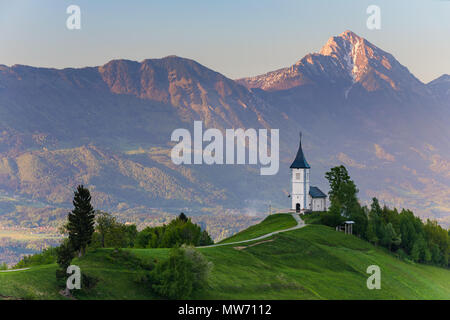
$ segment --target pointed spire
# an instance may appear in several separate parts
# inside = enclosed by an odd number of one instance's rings
[[[302,137],[302,133],[300,130],[300,139],[299,148],[295,159],[291,165],[290,167],[291,169],[310,168],[310,167],[305,158],[303,153],[301,141]]]

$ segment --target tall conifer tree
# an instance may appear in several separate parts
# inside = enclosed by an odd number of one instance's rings
[[[80,256],[84,255],[87,246],[91,241],[94,230],[95,218],[95,212],[90,202],[91,200],[91,196],[89,190],[82,185],[80,185],[75,192],[73,202],[74,208],[68,216],[68,220],[67,229],[69,233],[69,239],[74,249],[79,252]]]

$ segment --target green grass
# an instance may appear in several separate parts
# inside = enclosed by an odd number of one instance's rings
[[[34,267],[33,269],[8,273],[0,273],[0,300],[9,297],[13,299],[63,299],[58,293],[55,274],[56,264],[49,265]]]
[[[378,248],[354,236],[343,234],[325,226],[317,225],[310,225],[303,228],[278,234],[269,239],[274,241],[261,243],[238,250],[232,245],[199,249],[214,265],[210,278],[209,288],[196,294],[195,299],[450,299],[450,270],[431,266],[401,261],[382,248]],[[80,266],[82,271],[99,279],[97,286],[89,292],[75,294],[78,299],[155,299],[148,289],[134,281],[139,271],[133,267],[122,265],[110,259],[111,249],[99,249],[91,252],[81,259],[76,259],[73,263]],[[48,265],[14,273],[0,273],[0,295],[16,297],[58,299],[55,278],[55,265]],[[263,229],[271,232],[278,222],[283,228],[288,227],[285,218],[290,216],[275,215],[268,221],[262,222],[260,227],[249,228],[248,233],[240,232],[241,237],[253,238]],[[366,272],[367,267],[374,264],[381,268],[381,290],[367,290],[366,281],[369,276]],[[169,249],[128,249],[140,258],[161,260],[168,256]]]
[[[228,243],[233,242],[255,238],[269,233],[274,231],[291,228],[297,225],[295,219],[289,214],[274,214],[270,215],[260,223],[250,227],[220,242],[221,243]]]

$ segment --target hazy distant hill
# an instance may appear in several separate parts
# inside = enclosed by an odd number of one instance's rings
[[[448,107],[449,105],[450,107],[450,75],[446,74],[445,74],[440,77],[428,83],[427,86],[440,101]]]
[[[232,214],[234,208],[241,213],[264,213],[270,200],[274,206],[286,207],[290,183],[288,166],[298,147],[298,131],[303,130],[305,155],[312,167],[312,184],[327,190],[324,174],[330,167],[342,163],[348,167],[361,192],[361,199],[377,196],[390,205],[412,208],[419,215],[437,218],[443,224],[450,224],[450,165],[448,83],[445,77],[427,85],[423,84],[391,55],[351,32],[346,32],[329,40],[319,53],[309,54],[290,67],[255,77],[234,81],[191,60],[174,56],[137,62],[125,60],[113,60],[102,66],[77,69],[70,68],[59,70],[16,65],[11,67],[0,66],[0,222],[11,224],[35,225],[56,223],[71,205],[72,191],[77,184],[83,183],[92,189],[96,207],[118,213],[123,219],[136,222],[161,221],[168,214],[190,209],[201,218],[216,237],[222,237],[249,224],[254,217],[246,218]],[[260,176],[256,166],[174,166],[170,160],[170,134],[176,128],[191,128],[194,120],[203,120],[206,127],[229,128],[280,128],[280,173],[275,176]]]

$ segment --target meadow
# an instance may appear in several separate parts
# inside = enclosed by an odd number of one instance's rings
[[[450,299],[450,270],[442,268],[401,260],[383,248],[377,247],[355,236],[342,233],[321,225],[309,225],[303,228],[278,234],[262,241],[249,242],[238,246],[230,245],[197,249],[214,264],[209,280],[208,288],[195,294],[194,299]],[[123,261],[114,260],[111,254],[114,249],[98,249],[89,251],[83,258],[72,261],[85,273],[98,279],[98,283],[93,289],[79,291],[74,294],[77,299],[157,299],[150,290],[137,281],[142,270]],[[32,267],[28,270],[0,274],[0,298],[51,299],[64,299],[58,293],[55,276],[56,265]],[[270,232],[292,226],[288,215],[272,215],[261,223],[241,232],[227,240],[248,239],[259,236],[261,232]],[[167,257],[170,249],[125,249],[144,260],[159,261]],[[369,275],[366,271],[369,265],[378,265],[381,270],[381,290],[369,290],[365,284]]]

